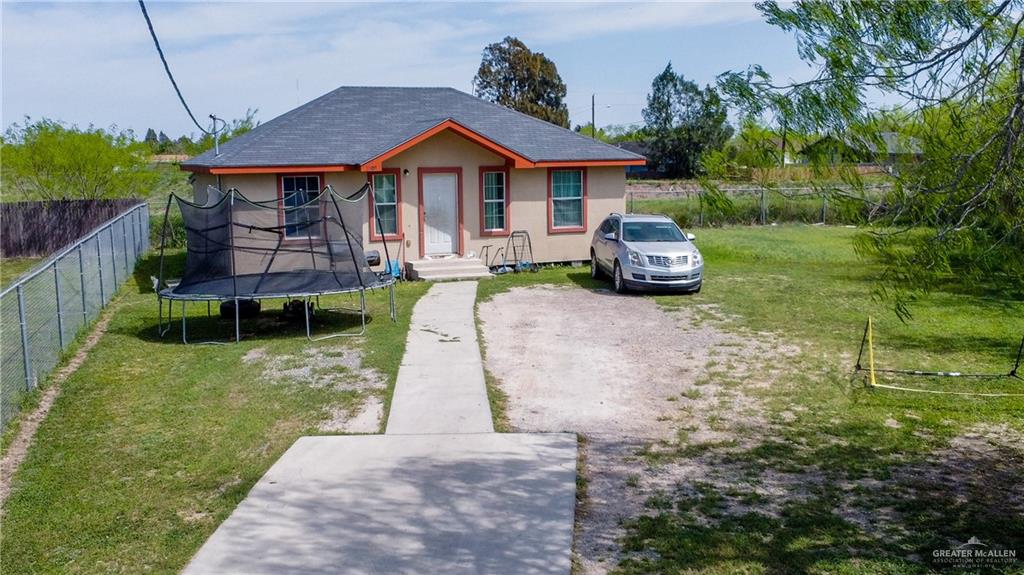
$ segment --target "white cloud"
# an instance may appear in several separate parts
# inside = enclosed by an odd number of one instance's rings
[[[507,5],[500,10],[506,14],[526,16],[531,20],[523,37],[546,42],[570,41],[578,38],[611,33],[632,32],[641,33],[672,28],[683,28],[725,23],[743,22],[760,19],[760,14],[749,2],[669,2],[635,3],[602,2],[596,3],[570,2],[536,2]]]
[[[203,121],[211,111],[230,119],[241,116],[247,108],[260,108],[259,119],[267,120],[340,85],[418,85],[451,86],[468,91],[484,46],[512,32],[537,50],[574,39],[624,33],[647,34],[725,22],[747,21],[759,17],[749,4],[632,4],[610,3],[479,4],[221,3],[167,4],[151,0],[146,4],[175,77],[194,111]],[[79,124],[118,125],[142,131],[151,126],[173,135],[195,131],[171,90],[136,2],[102,3],[16,4],[2,3],[2,122],[5,127],[25,114],[61,119]]]

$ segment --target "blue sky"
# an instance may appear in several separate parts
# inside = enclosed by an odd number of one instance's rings
[[[597,125],[639,122],[650,82],[670,60],[676,70],[703,85],[724,71],[759,62],[779,78],[805,79],[811,70],[797,58],[794,38],[766,25],[750,3],[467,3],[363,4],[328,2],[310,3],[166,3],[151,1],[146,4],[177,81],[197,116],[241,117],[247,108],[257,108],[263,122],[340,85],[451,86],[468,92],[484,46],[512,34],[553,59],[568,88],[567,101],[573,126],[590,120],[590,94],[597,93]],[[47,117],[77,124],[131,128],[141,136],[149,126],[173,136],[196,132],[171,90],[136,2],[25,4],[2,3],[2,121],[4,128],[26,116]]]

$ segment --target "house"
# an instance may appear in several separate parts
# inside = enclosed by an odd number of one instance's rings
[[[647,141],[626,141],[614,145],[629,152],[648,158],[646,165],[631,165],[626,167],[626,177],[629,179],[654,179],[664,177],[666,172],[665,168],[655,164],[649,159],[650,145]]]
[[[329,184],[342,193],[355,191],[370,182],[374,189],[361,233],[368,249],[382,249],[382,238],[388,241],[391,258],[411,262],[435,256],[480,254],[486,249],[492,256],[514,229],[530,232],[535,262],[588,260],[591,233],[607,213],[625,210],[625,167],[645,165],[644,157],[450,88],[341,87],[228,141],[181,164],[182,169],[193,172],[197,201],[203,201],[208,184],[224,189],[236,188],[251,200],[272,199],[291,193],[318,190]],[[297,227],[285,227],[285,235],[304,233]],[[369,224],[376,209],[381,223]],[[281,214],[280,219],[286,223],[291,214]]]
[[[891,167],[901,162],[920,160],[923,154],[920,142],[915,138],[890,131],[883,131],[872,137],[853,135],[838,136],[831,134],[827,134],[801,148],[800,155],[809,160],[824,160],[831,164],[846,163],[877,164]]]

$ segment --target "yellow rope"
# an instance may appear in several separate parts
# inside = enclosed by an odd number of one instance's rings
[[[867,339],[869,359],[869,386],[875,388],[882,388],[902,391],[946,395],[989,397],[1024,397],[1024,393],[992,393],[970,392],[959,392],[910,388],[883,384],[877,384],[875,374],[873,355],[873,320],[869,315],[868,320]]]
[[[995,397],[1024,397],[1024,394],[1002,393],[989,393],[967,392],[958,392],[935,390],[930,390],[910,388],[881,384],[871,383],[872,387],[889,389],[902,391],[923,393],[949,395],[966,396]]]

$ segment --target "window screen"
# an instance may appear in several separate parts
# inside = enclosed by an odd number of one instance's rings
[[[560,170],[552,172],[552,227],[556,228],[573,227],[583,227],[583,172],[579,170]]]
[[[321,189],[319,176],[282,176],[282,187],[285,230],[285,237],[289,239],[316,238],[320,237],[320,229],[321,209],[319,199]]]

